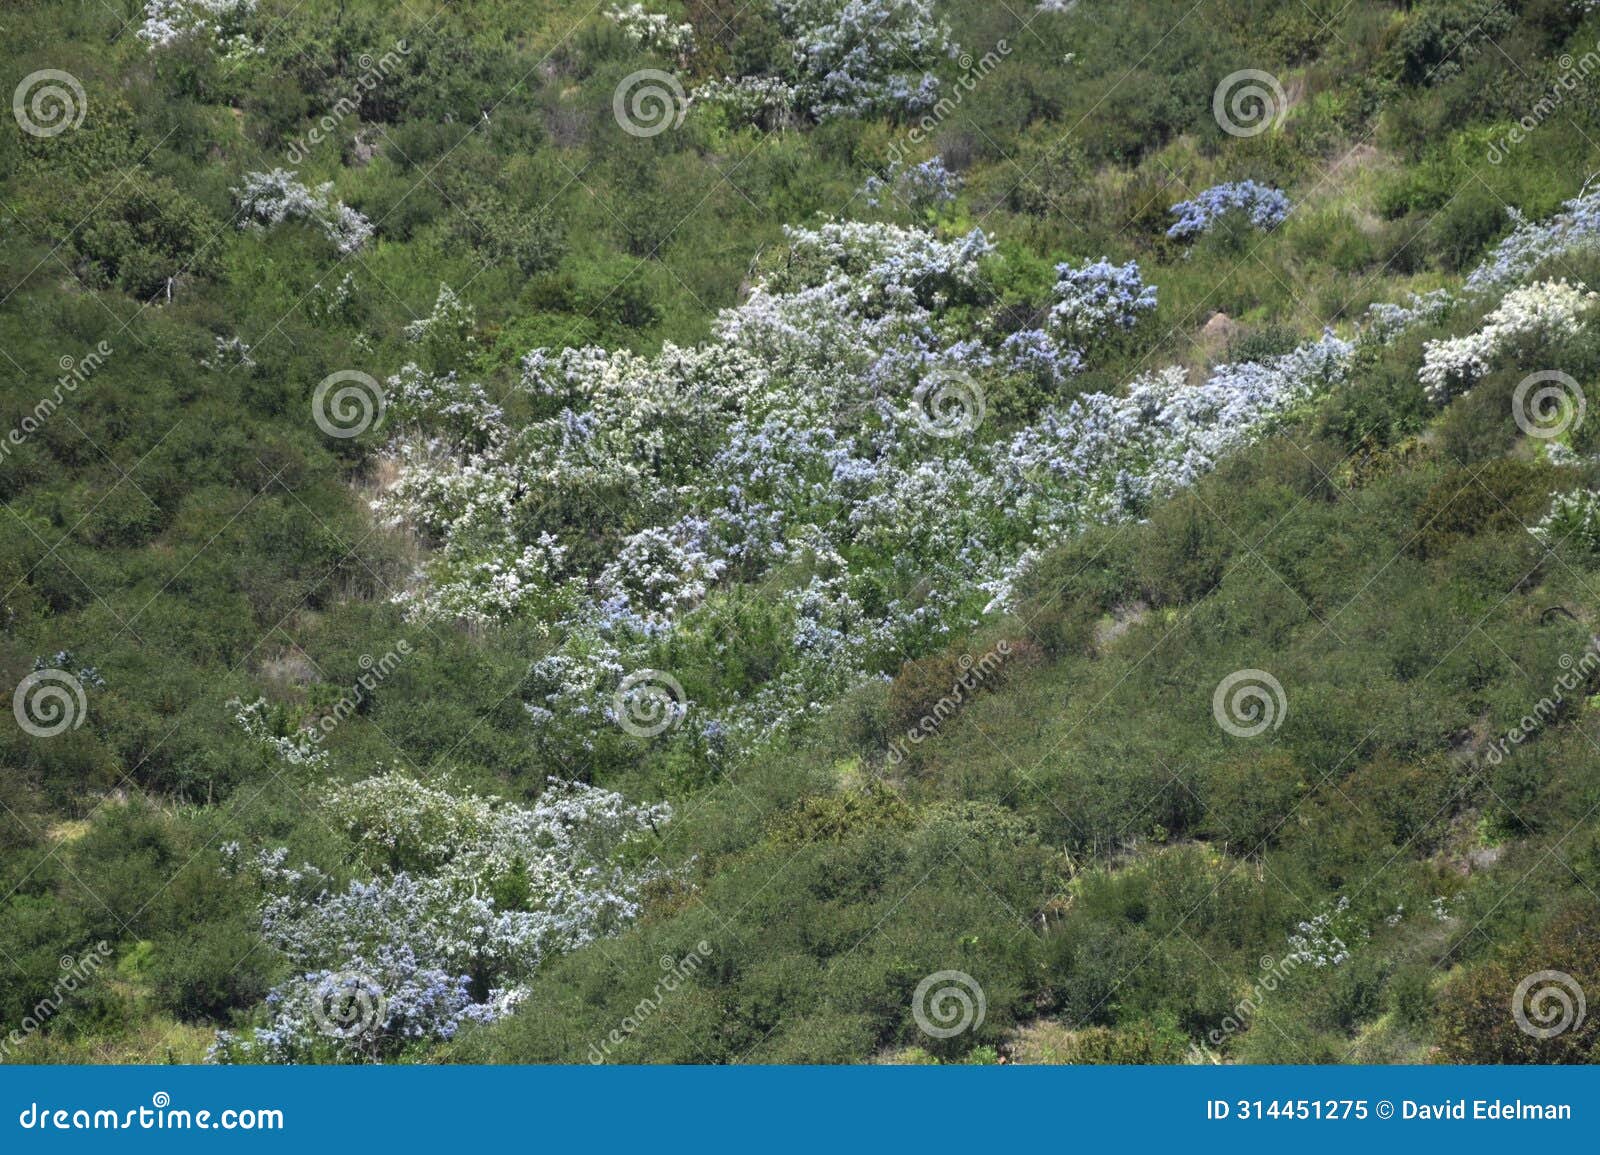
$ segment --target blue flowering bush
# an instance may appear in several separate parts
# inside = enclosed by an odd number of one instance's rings
[[[261,910],[261,934],[288,961],[295,974],[267,994],[265,1025],[219,1034],[211,1056],[219,1062],[372,1061],[402,1057],[411,1048],[447,1041],[466,1022],[485,1023],[510,1012],[523,998],[525,981],[546,959],[616,932],[639,914],[642,888],[660,877],[659,869],[630,861],[630,844],[671,820],[670,806],[632,806],[617,793],[555,780],[532,808],[433,786],[396,772],[327,788],[321,800],[323,817],[348,837],[359,877],[342,887],[313,864],[289,867],[287,848],[263,850],[249,860],[236,843],[225,848],[226,869],[255,878],[265,895]]]
[[[1210,232],[1231,213],[1239,213],[1255,230],[1270,231],[1286,220],[1291,208],[1289,198],[1283,191],[1253,180],[1220,184],[1210,187],[1191,199],[1173,205],[1171,211],[1178,219],[1168,228],[1166,236],[1173,239],[1193,239]]]
[[[1155,310],[1157,303],[1157,288],[1142,279],[1137,261],[1118,266],[1103,258],[1078,268],[1066,262],[1056,266],[1057,280],[1048,319],[1051,328],[1073,340],[1089,344],[1098,336],[1117,329],[1126,330],[1133,328],[1140,318]]]
[[[714,724],[721,740],[748,744],[802,716],[810,702],[898,666],[900,655],[973,625],[986,609],[1005,605],[1010,584],[1038,547],[1090,522],[1136,516],[1156,496],[1188,483],[1282,412],[1342,378],[1353,346],[1330,335],[1280,358],[1221,367],[1197,387],[1178,369],[1139,377],[1122,393],[1091,392],[1006,430],[985,419],[985,394],[1012,376],[1055,387],[1155,308],[1156,292],[1134,263],[1061,264],[1045,328],[987,337],[989,243],[980,231],[951,239],[897,225],[838,222],[788,232],[788,249],[741,305],[721,313],[709,342],[692,350],[668,345],[654,359],[592,348],[528,354],[521,389],[549,415],[513,431],[468,389],[409,370],[393,382],[412,432],[397,447],[400,475],[379,506],[393,520],[423,527],[440,545],[433,565],[400,600],[411,613],[453,613],[493,620],[528,605],[560,607],[552,651],[531,667],[526,706],[549,748],[565,757],[624,759],[631,745],[616,700],[630,674],[670,666],[670,652],[712,627],[738,584],[798,573],[774,588],[789,644],[756,684],[683,687],[669,707],[677,740],[697,744]],[[596,529],[537,520],[554,490],[615,493],[627,515],[611,525],[609,552],[582,570],[566,559]],[[518,576],[487,587],[461,581],[466,573]],[[539,494],[531,519],[519,494]]]
[[[962,183],[960,176],[947,168],[942,157],[937,156],[910,166],[898,159],[892,160],[883,173],[870,176],[863,186],[862,195],[868,207],[898,209],[918,214],[934,214],[954,202]]]

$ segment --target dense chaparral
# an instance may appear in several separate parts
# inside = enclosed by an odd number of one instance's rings
[[[18,134],[0,142],[2,347],[18,370],[0,460],[0,668],[14,670],[16,728],[0,735],[0,966],[0,1010],[26,1014],[69,952],[116,940],[116,973],[18,1048],[24,1061],[116,1057],[222,1063],[591,1062],[1596,1062],[1600,1023],[1534,1042],[1504,1012],[1518,981],[1556,967],[1600,983],[1592,926],[1600,540],[1600,429],[1584,406],[1599,367],[1600,192],[1588,80],[1600,2],[1389,0],[1324,16],[1297,3],[906,0],[688,0],[393,10],[364,0],[35,0],[6,15]],[[989,1016],[949,1039],[929,1032],[917,1005],[932,979],[956,974]]]
[[[395,445],[400,477],[377,507],[438,543],[439,557],[400,598],[412,611],[486,618],[531,611],[559,620],[557,649],[534,666],[529,710],[557,745],[580,755],[616,719],[610,703],[628,673],[649,668],[672,636],[715,622],[718,590],[788,570],[789,655],[753,700],[679,705],[705,735],[751,737],[782,727],[819,698],[886,671],[934,640],[1003,605],[1019,573],[1042,545],[1089,523],[1139,516],[1155,499],[1193,481],[1299,403],[1344,379],[1357,345],[1332,333],[1283,355],[1214,368],[1198,383],[1180,366],[1137,377],[1121,394],[1086,393],[1058,406],[1047,395],[1094,357],[1095,346],[1155,308],[1157,292],[1133,263],[1061,264],[1044,329],[1017,330],[995,343],[982,266],[992,249],[980,231],[945,241],[926,229],[838,220],[814,229],[788,229],[789,251],[741,305],[720,315],[712,342],[694,350],[669,346],[654,360],[589,347],[529,353],[520,387],[545,416],[516,430],[482,387],[408,367],[390,383],[410,432]],[[1592,294],[1553,281],[1509,291],[1478,334],[1429,344],[1421,376],[1436,403],[1448,400],[1448,383],[1480,372],[1516,335],[1572,333]],[[1523,264],[1531,248],[1549,256],[1590,242],[1582,197],[1546,226],[1522,225],[1485,260],[1484,269]],[[540,516],[564,501],[594,499],[614,537],[613,557],[575,566],[559,525]],[[1440,289],[1407,305],[1374,305],[1365,340],[1388,341],[1447,312],[1454,300]],[[983,420],[985,391],[1003,389],[1010,374],[1043,386],[1046,400],[1011,430]],[[958,412],[929,412],[930,381]]]

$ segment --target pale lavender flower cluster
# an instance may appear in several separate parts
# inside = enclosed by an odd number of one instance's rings
[[[1219,184],[1205,190],[1193,199],[1175,204],[1170,211],[1179,218],[1167,231],[1167,237],[1175,239],[1190,239],[1207,233],[1229,212],[1239,212],[1246,215],[1251,225],[1260,230],[1271,230],[1286,220],[1291,208],[1290,200],[1283,191],[1252,180]]]
[[[1508,210],[1514,226],[1512,233],[1503,239],[1467,278],[1466,287],[1469,291],[1502,290],[1529,277],[1541,264],[1581,248],[1593,248],[1600,239],[1600,187],[1586,187],[1580,194],[1564,203],[1560,211],[1543,221],[1530,222],[1516,209]]]
[[[1121,332],[1154,306],[1155,292],[1131,265],[1064,266],[1051,328],[1013,333],[995,346],[983,265],[992,249],[980,231],[953,238],[884,223],[832,222],[788,232],[789,249],[739,306],[720,313],[709,341],[693,350],[669,345],[653,357],[596,349],[537,350],[525,360],[522,389],[544,416],[513,430],[480,394],[439,378],[403,386],[402,479],[383,507],[441,542],[445,579],[458,558],[506,557],[538,534],[554,535],[553,550],[592,541],[595,528],[513,516],[532,496],[554,508],[618,508],[629,515],[590,569],[551,568],[548,589],[567,607],[553,622],[558,644],[530,672],[526,704],[545,741],[579,756],[616,729],[618,688],[681,639],[721,639],[737,584],[772,579],[789,648],[762,685],[711,703],[673,702],[674,734],[687,741],[747,742],[979,617],[1035,551],[1094,520],[1136,516],[1153,495],[1188,482],[1291,407],[1341,377],[1351,347],[1330,337],[1264,364],[1225,366],[1195,387],[1177,370],[1134,382],[1126,395],[1093,394],[1039,414],[1024,430],[1002,438],[984,416],[984,392],[1009,373],[1059,381],[1078,369],[1106,334]]]
[[[286,868],[287,850],[262,851],[251,866],[267,895],[261,911],[262,933],[293,965],[296,975],[273,990],[265,1001],[269,1022],[244,1034],[220,1033],[211,1058],[226,1062],[297,1062],[315,1058],[363,1062],[395,1057],[414,1044],[448,1039],[466,1022],[488,1022],[510,1011],[523,995],[519,984],[547,958],[616,932],[639,915],[642,890],[660,871],[626,866],[624,851],[637,837],[671,820],[669,806],[634,806],[614,792],[555,780],[532,808],[441,789],[392,772],[329,790],[322,803],[326,819],[349,835],[356,862],[375,873],[340,890],[316,867]],[[224,851],[225,869],[240,870],[238,846],[231,843]]]
[[[948,26],[934,16],[932,0],[773,0],[779,26],[789,44],[792,68],[786,76],[751,75],[710,82],[695,93],[696,100],[719,104],[752,116],[773,110],[780,101],[819,121],[836,117],[920,112],[938,101],[939,81],[930,69],[939,56],[957,54]]]
[[[953,202],[962,183],[959,174],[949,171],[940,155],[914,165],[908,165],[897,159],[892,161],[882,175],[873,174],[866,181],[861,193],[869,207],[898,207],[918,213],[936,211]]]
[[[1362,332],[1362,340],[1381,344],[1389,343],[1414,327],[1443,320],[1455,307],[1456,299],[1448,290],[1440,288],[1421,294],[1412,292],[1404,305],[1384,302],[1376,303],[1369,307]]]
[[[1130,330],[1143,315],[1153,311],[1157,305],[1157,288],[1143,280],[1137,262],[1131,261],[1119,266],[1102,257],[1099,261],[1078,267],[1066,262],[1056,265],[1057,282],[1054,288],[1054,301],[1049,314],[1049,324],[1052,329],[1074,340],[1086,341],[1113,329]]]

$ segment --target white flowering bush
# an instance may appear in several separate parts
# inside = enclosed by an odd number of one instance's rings
[[[240,205],[240,228],[267,228],[292,220],[303,221],[319,229],[343,253],[352,253],[361,249],[372,236],[374,228],[364,216],[332,196],[332,182],[327,182],[313,189],[296,180],[294,171],[277,168],[270,171],[246,174],[243,185],[232,190]]]
[[[1333,907],[1297,925],[1297,932],[1288,936],[1289,950],[1285,960],[1321,968],[1340,966],[1351,958],[1350,947],[1345,938],[1362,939],[1368,937],[1364,929],[1354,921],[1348,897],[1341,896]]]
[[[316,731],[294,728],[262,698],[248,704],[233,698],[226,704],[233,710],[236,723],[250,736],[284,762],[297,766],[320,767],[326,763],[327,753],[318,744],[319,735]]]
[[[476,322],[476,310],[446,284],[441,283],[435,303],[429,315],[407,324],[404,329],[405,339],[414,344],[434,342],[449,346],[466,344]]]
[[[233,57],[260,51],[250,31],[249,22],[256,12],[257,0],[147,0],[144,6],[143,20],[136,34],[153,51],[170,47],[186,40],[204,37],[221,55]]]
[[[1543,282],[1509,291],[1476,332],[1457,337],[1427,342],[1424,348],[1424,363],[1418,375],[1431,400],[1441,404],[1489,372],[1494,358],[1536,340],[1543,341],[1575,335],[1581,328],[1580,318],[1592,307],[1597,296],[1580,284],[1570,284],[1563,280]]]
[[[869,207],[901,208],[918,214],[932,214],[954,202],[962,183],[961,177],[948,169],[940,155],[910,166],[898,159],[892,160],[881,175],[875,173],[866,180],[861,195]]]
[[[1411,293],[1405,304],[1381,302],[1369,306],[1362,332],[1362,341],[1372,344],[1387,344],[1418,325],[1435,323],[1444,319],[1455,308],[1456,298],[1446,289],[1435,289],[1423,294]]]
[[[632,3],[625,7],[615,6],[607,10],[606,15],[629,39],[636,47],[683,57],[691,55],[694,48],[694,28],[689,23],[675,24],[667,15],[648,12],[642,3]]]
[[[932,0],[773,0],[777,23],[789,51],[789,62],[775,74],[766,73],[727,77],[706,82],[695,89],[694,102],[721,107],[743,121],[768,122],[799,114],[820,122],[842,116],[901,115],[933,108],[939,98],[939,81],[931,69],[941,57],[955,57],[959,51],[946,24],[934,16]]]
[[[1132,329],[1140,317],[1153,311],[1157,305],[1157,289],[1143,281],[1137,261],[1118,266],[1103,258],[1080,268],[1067,263],[1056,265],[1057,281],[1054,292],[1055,302],[1048,313],[1051,328],[1080,343],[1091,341],[1098,335],[1117,329]]]
[[[932,106],[938,99],[938,81],[929,68],[942,55],[955,55],[949,28],[934,16],[932,0],[773,0],[780,24],[790,40],[804,104],[815,118],[870,115],[881,112],[915,112]]]
[[[295,975],[268,994],[266,1024],[244,1032],[220,1032],[211,1057],[222,1062],[371,1061],[399,1056],[415,1044],[447,1040],[466,1022],[489,1022],[511,1011],[523,997],[520,983],[546,959],[615,932],[639,915],[641,891],[660,871],[633,863],[630,848],[641,835],[671,821],[669,806],[634,806],[614,792],[555,780],[532,807],[445,789],[394,772],[327,789],[320,803],[324,819],[349,837],[358,878],[341,887],[316,867],[288,868],[286,849],[264,851],[245,865],[236,844],[224,849],[228,870],[253,872],[267,894],[261,910],[262,935],[291,962]]]
[[[1589,489],[1577,489],[1564,493],[1553,493],[1551,506],[1541,520],[1529,532],[1542,544],[1551,548],[1566,545],[1593,551],[1600,550],[1600,491]]]
[[[526,611],[551,624],[553,649],[531,668],[525,703],[542,736],[564,755],[590,756],[621,741],[616,697],[630,674],[670,666],[674,646],[741,643],[737,630],[756,630],[777,651],[757,683],[713,685],[672,703],[673,732],[708,749],[751,739],[974,621],[1005,596],[1032,552],[1091,522],[1139,516],[1152,498],[1189,481],[1348,370],[1353,346],[1330,335],[1279,358],[1220,367],[1196,385],[1178,368],[1136,379],[1124,392],[1086,394],[1005,429],[984,417],[984,394],[1014,375],[1059,381],[1092,357],[1099,342],[1150,312],[1156,296],[1133,265],[1063,266],[1050,328],[1006,335],[992,324],[984,266],[992,247],[980,231],[950,238],[892,224],[838,221],[788,232],[788,247],[741,304],[718,315],[710,340],[694,349],[668,345],[653,357],[594,348],[536,349],[524,359],[520,390],[533,419],[514,427],[479,388],[410,367],[391,382],[400,480],[378,503],[385,518],[414,527],[436,550],[417,586],[402,597],[409,610],[491,620]],[[736,592],[759,581],[772,593],[758,616]],[[515,583],[492,584],[527,559]]]

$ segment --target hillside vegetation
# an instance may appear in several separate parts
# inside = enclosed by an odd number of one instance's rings
[[[1016,6],[973,0],[651,0],[646,5],[350,0],[13,0],[0,17],[13,116],[0,141],[0,690],[0,1036],[3,1062],[1595,1062],[1600,1055],[1600,887],[1600,255],[1600,6],[1582,0],[1074,2]]]

